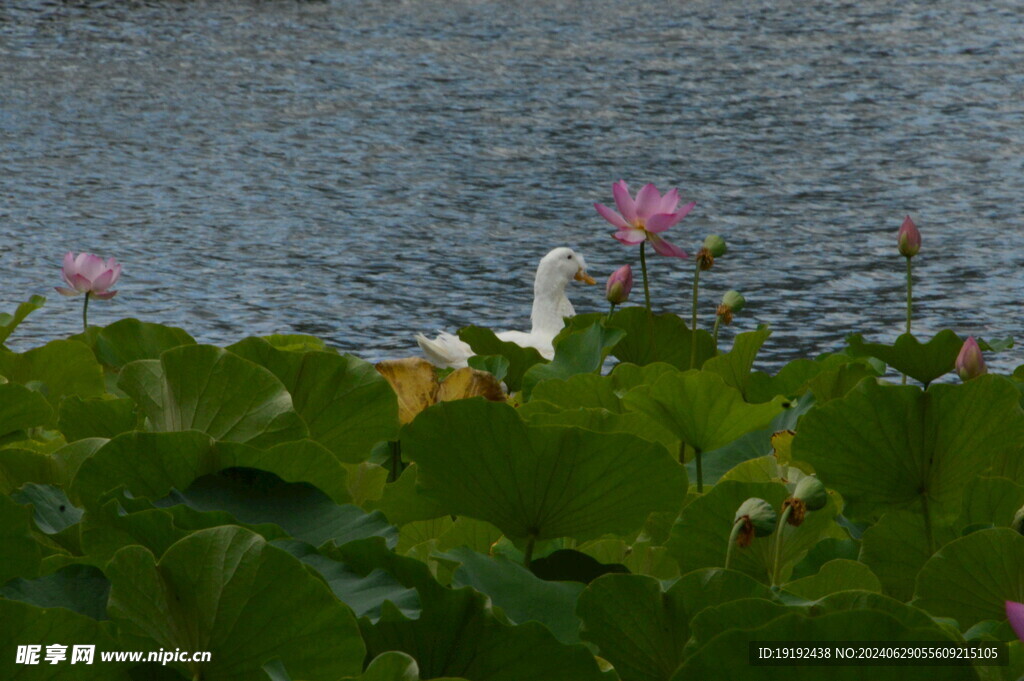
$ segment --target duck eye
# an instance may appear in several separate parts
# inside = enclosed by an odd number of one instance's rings
[[[567,254],[567,259],[572,259],[574,255],[570,254],[568,256]]]

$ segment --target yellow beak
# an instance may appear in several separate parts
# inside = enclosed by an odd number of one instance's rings
[[[574,280],[583,282],[587,284],[595,284],[596,280],[585,272],[583,269],[579,269],[574,276]]]

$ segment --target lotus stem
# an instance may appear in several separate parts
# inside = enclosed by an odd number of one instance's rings
[[[776,530],[771,575],[771,585],[774,586],[778,583],[779,578],[783,539],[783,528],[791,513],[792,506],[787,505],[780,516]]]
[[[389,442],[391,470],[389,482],[397,481],[401,473],[401,444],[398,440]]]
[[[606,317],[606,322],[610,322],[611,319],[614,313],[616,307],[616,303],[610,303],[610,307]]]
[[[694,447],[695,453],[695,464],[697,480],[697,493],[703,493],[702,457],[701,450],[698,448]],[[684,459],[685,443],[680,442],[680,462],[682,463]]]
[[[924,492],[921,497],[923,518],[928,551],[929,556],[933,555],[935,551],[934,539],[929,507],[928,503],[927,492]]]
[[[652,311],[649,289],[648,276],[646,263],[645,250],[646,240],[640,243],[640,259],[643,281],[645,304],[649,315]]]
[[[524,554],[524,559],[523,564],[525,568],[529,569],[531,564],[536,540],[536,535],[531,533],[528,538],[527,545]]]
[[[725,561],[724,568],[729,569],[730,567],[732,554],[739,532],[743,525],[743,518],[741,517],[735,521],[729,537]]]
[[[89,302],[91,296],[91,292],[86,292],[84,299],[82,318],[83,318],[83,332],[88,333],[87,311]]]
[[[911,334],[912,310],[912,257],[906,257],[907,271],[907,299],[906,322],[906,333]],[[906,385],[907,379],[907,375],[903,373],[902,380],[902,384]]]
[[[718,349],[718,337],[721,320],[721,315],[716,315],[715,322],[713,328],[713,338],[714,348],[717,355]]]
[[[691,326],[692,332],[691,338],[690,369],[695,368],[697,352],[697,328],[699,282],[701,267],[700,258],[696,258],[696,265],[694,273],[692,297],[692,322]]]

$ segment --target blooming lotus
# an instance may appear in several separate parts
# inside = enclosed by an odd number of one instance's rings
[[[76,256],[69,251],[64,258],[62,270],[62,276],[70,288],[62,287],[55,287],[58,292],[66,296],[75,296],[83,293],[90,297],[102,299],[110,299],[118,292],[109,290],[117,281],[121,272],[121,265],[112,257],[105,261],[97,255],[86,253],[81,253]]]
[[[596,210],[606,220],[618,229],[612,236],[623,244],[634,245],[649,241],[657,253],[667,256],[683,258],[687,257],[686,252],[658,235],[681,221],[695,206],[694,201],[677,210],[680,199],[677,189],[673,188],[662,196],[654,184],[647,184],[638,193],[635,200],[631,195],[628,186],[623,179],[613,185],[613,194],[618,212],[598,203],[594,204]]]
[[[987,369],[984,360],[981,349],[976,341],[973,337],[969,337],[964,343],[958,356],[955,363],[955,367],[958,374],[963,381],[966,381],[987,373]]]
[[[633,285],[633,277],[631,267],[625,264],[610,275],[606,287],[606,299],[615,306],[627,301]]]

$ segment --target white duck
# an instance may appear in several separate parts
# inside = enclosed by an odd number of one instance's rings
[[[575,312],[565,293],[566,286],[573,279],[594,285],[595,280],[587,274],[584,257],[567,247],[559,247],[551,251],[541,259],[537,269],[534,287],[534,298],[531,316],[532,328],[529,333],[518,331],[504,331],[496,334],[500,340],[513,342],[523,347],[534,347],[544,358],[551,359],[554,354],[552,341],[564,326],[564,318],[573,316]],[[415,338],[429,361],[439,367],[466,368],[468,358],[474,354],[470,346],[454,335],[442,332],[432,340],[419,333]]]

